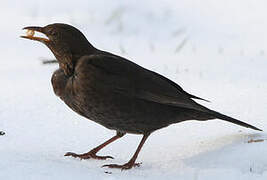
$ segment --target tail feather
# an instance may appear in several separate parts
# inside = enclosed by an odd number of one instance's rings
[[[190,98],[201,100],[208,102],[210,102],[210,101],[196,96],[191,94],[187,93],[188,96],[190,96]]]
[[[222,114],[215,111],[212,111],[212,115],[217,118],[220,119],[236,124],[244,127],[249,128],[260,131],[262,131],[262,130],[256,127],[241,121],[230,117]]]

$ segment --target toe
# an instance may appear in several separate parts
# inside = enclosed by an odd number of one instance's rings
[[[107,165],[103,165],[102,167],[115,168],[122,168],[122,165],[112,164],[105,164]]]
[[[131,169],[133,167],[140,167],[141,163],[127,163],[123,165],[114,164],[110,164],[104,165],[101,167],[115,168],[123,170]]]
[[[95,159],[103,160],[110,159],[115,159],[111,156],[95,156]]]
[[[71,152],[67,152],[67,154],[66,152],[64,156],[67,156],[78,157],[78,154]]]
[[[97,156],[96,154],[92,153],[77,154],[72,152],[68,152],[63,156],[70,156],[75,158],[86,159],[93,159],[102,160],[111,159],[115,159],[111,156]]]

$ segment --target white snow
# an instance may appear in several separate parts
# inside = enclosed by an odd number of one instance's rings
[[[107,129],[74,113],[58,98],[54,95],[50,82],[51,75],[57,67],[53,65],[41,65],[41,58],[53,58],[52,54],[44,45],[19,38],[24,32],[20,29],[29,25],[44,25],[56,22],[69,23],[79,28],[96,47],[124,56],[139,64],[164,75],[178,83],[187,91],[198,96],[211,100],[212,103],[200,102],[201,104],[254,125],[264,130],[267,128],[267,98],[266,94],[267,86],[266,60],[267,44],[267,20],[266,1],[238,0],[234,1],[192,0],[155,0],[137,1],[132,0],[96,1],[73,1],[31,0],[25,1],[12,0],[1,2],[0,13],[1,17],[0,70],[1,83],[0,94],[0,130],[6,131],[6,135],[0,137],[0,178],[5,180],[80,179],[178,179],[209,180],[267,179],[267,136],[265,132],[258,132],[218,120],[204,122],[190,121],[169,126],[152,134],[144,146],[137,161],[143,163],[141,167],[126,171],[102,168],[104,164],[127,162],[136,149],[142,136],[128,135],[105,148],[99,154],[115,156],[113,160],[102,161],[90,160],[83,161],[63,156],[66,151],[85,152],[113,136],[114,132]],[[260,142],[247,143],[251,140],[260,140]]]

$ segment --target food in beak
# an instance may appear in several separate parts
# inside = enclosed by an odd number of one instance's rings
[[[37,41],[45,43],[48,43],[49,41],[49,40],[44,34],[44,37],[39,37],[37,36],[39,35],[35,36],[35,32],[39,32],[43,34],[41,30],[40,31],[40,27],[39,29],[37,28],[27,27],[22,29],[27,30],[26,33],[26,35],[20,36],[20,37],[28,39]]]
[[[26,32],[26,35],[29,37],[33,37],[35,33],[35,31],[33,30],[29,30],[29,28]]]

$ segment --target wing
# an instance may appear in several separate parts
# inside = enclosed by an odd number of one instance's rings
[[[163,80],[167,81],[170,85],[174,86],[177,90],[182,92],[190,98],[201,100],[208,102],[210,102],[210,101],[196,96],[188,93],[182,89],[179,85],[167,78],[155,72],[151,71],[150,72],[155,74],[157,76]]]
[[[118,93],[123,96],[130,96],[141,99],[147,101],[185,108],[187,108],[207,112],[208,109],[198,104],[190,98],[195,98],[202,99],[195,96],[191,95],[186,92],[178,85],[172,81],[154,72],[148,70],[128,60],[118,56],[110,54],[99,54],[95,55],[86,56],[82,57],[79,61],[84,63],[79,67],[86,68],[90,68],[95,69],[100,72],[101,76],[101,81],[100,83],[114,93]]]

